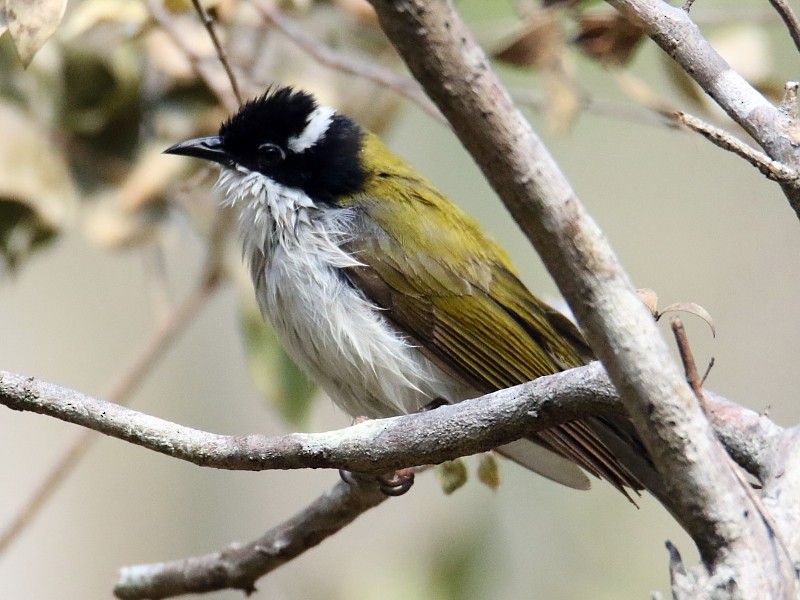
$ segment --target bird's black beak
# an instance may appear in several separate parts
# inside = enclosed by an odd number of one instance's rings
[[[167,153],[195,157],[200,158],[221,164],[229,167],[233,162],[232,157],[224,150],[220,136],[210,136],[192,139],[174,145],[163,151]]]

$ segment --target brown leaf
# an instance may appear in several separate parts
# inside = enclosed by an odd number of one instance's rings
[[[544,111],[550,131],[558,132],[567,131],[572,125],[581,112],[581,103],[576,87],[566,72],[560,68],[546,69],[542,75],[542,79],[547,101]]]
[[[565,45],[558,11],[552,10],[541,10],[533,13],[515,27],[513,31],[496,43],[492,56],[498,60],[514,66],[533,68],[541,72],[543,86],[547,100],[545,111],[549,127],[555,131],[565,131],[580,113],[580,100],[574,84],[570,77],[564,61]]]
[[[657,318],[658,314],[657,306],[658,304],[658,297],[655,291],[649,288],[642,288],[635,290],[640,299],[650,311],[654,318]]]
[[[601,14],[588,14],[582,13],[577,18],[579,33],[574,42],[581,50],[592,58],[603,64],[610,64],[620,66],[625,65],[631,60],[637,47],[644,38],[644,31],[621,15],[617,13]]]
[[[564,44],[562,32],[557,13],[550,10],[542,10],[534,13],[528,17],[509,34],[497,44],[497,48],[492,53],[492,58],[511,65],[539,69],[548,67],[560,61],[563,54]]]
[[[710,328],[712,333],[712,336],[715,337],[716,333],[713,319],[710,314],[705,308],[698,304],[693,302],[678,302],[669,305],[657,314],[656,319],[658,320],[660,317],[669,312],[683,312],[696,315],[706,322]]]
[[[671,118],[675,110],[663,94],[660,94],[651,88],[648,83],[633,74],[629,70],[621,69],[612,69],[611,73],[620,90],[627,95],[630,99],[643,106]]]
[[[14,43],[18,55],[24,67],[28,66],[36,53],[55,31],[62,19],[66,8],[66,0],[5,0],[5,19],[9,33]]]

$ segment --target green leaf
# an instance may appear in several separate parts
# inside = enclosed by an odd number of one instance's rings
[[[465,484],[468,478],[468,473],[464,462],[461,458],[455,460],[446,462],[436,466],[435,471],[443,492],[448,495],[454,492]]]
[[[315,386],[292,360],[282,347],[273,330],[264,320],[256,308],[250,306],[242,308],[240,315],[242,330],[248,356],[249,367],[256,387],[271,407],[277,410],[284,419],[293,426],[301,427],[306,426],[315,391]]]
[[[494,490],[498,489],[501,483],[499,466],[494,455],[489,453],[484,453],[480,458],[477,473],[479,481],[491,489]]]

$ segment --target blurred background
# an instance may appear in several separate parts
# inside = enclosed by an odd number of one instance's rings
[[[176,322],[175,308],[194,296],[214,230],[213,172],[159,152],[171,143],[212,132],[237,103],[204,29],[189,2],[73,1],[58,28],[23,71],[10,31],[0,41],[0,367],[111,400],[143,355],[154,359],[128,399],[135,409],[192,427],[230,435],[326,430],[346,426],[349,420],[300,378],[254,313],[251,289],[240,268],[238,243],[232,238],[220,254],[225,276],[189,318]],[[747,164],[691,133],[668,126],[658,111],[682,109],[735,130],[631,25],[619,22],[604,4],[568,2],[544,11],[538,3],[464,0],[456,3],[615,249],[637,287],[654,288],[662,306],[677,301],[696,301],[713,315],[717,337],[695,316],[684,317],[701,368],[715,357],[707,387],[790,426],[800,415],[793,395],[799,325],[793,300],[800,294],[800,228],[781,191]],[[478,482],[472,457],[467,485],[447,497],[432,472],[419,477],[411,492],[363,515],[353,525],[260,581],[255,599],[409,599],[638,598],[669,589],[665,540],[673,540],[691,565],[697,558],[691,542],[654,501],[642,497],[638,509],[600,481],[586,494],[562,488],[502,460],[496,491]],[[0,558],[0,597],[14,599],[109,599],[116,572],[121,566],[207,554],[236,541],[249,541],[303,507],[339,479],[335,471],[233,473],[199,468],[113,439],[99,438]],[[273,81],[303,86],[381,134],[389,145],[486,226],[510,250],[528,286],[557,305],[559,294],[536,256],[452,134],[423,108],[365,77],[367,64],[384,74],[404,72],[363,2],[219,2],[207,2],[245,96],[261,92]],[[774,99],[798,70],[798,56],[777,17],[765,1],[727,2],[699,3],[692,12],[703,30],[738,69]],[[0,413],[0,529],[12,521],[82,432],[74,425],[2,409]],[[180,326],[174,342],[162,333],[165,323]],[[214,600],[241,597],[237,591],[207,595]]]

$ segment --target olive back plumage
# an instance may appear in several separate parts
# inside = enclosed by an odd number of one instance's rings
[[[579,331],[569,319],[533,296],[520,280],[504,250],[484,234],[480,226],[390,152],[373,135],[366,136],[363,149],[365,165],[380,165],[367,170],[365,185],[359,193],[340,202],[344,206],[358,206],[354,227],[357,232],[343,246],[361,265],[344,269],[350,281],[381,309],[386,318],[420,348],[421,352],[444,370],[483,394],[588,363],[594,357]],[[592,429],[604,426],[599,420],[589,423],[577,421],[535,434],[533,439],[625,492],[623,488],[642,489],[638,478],[617,460]],[[412,228],[403,225],[410,222],[418,225]]]

